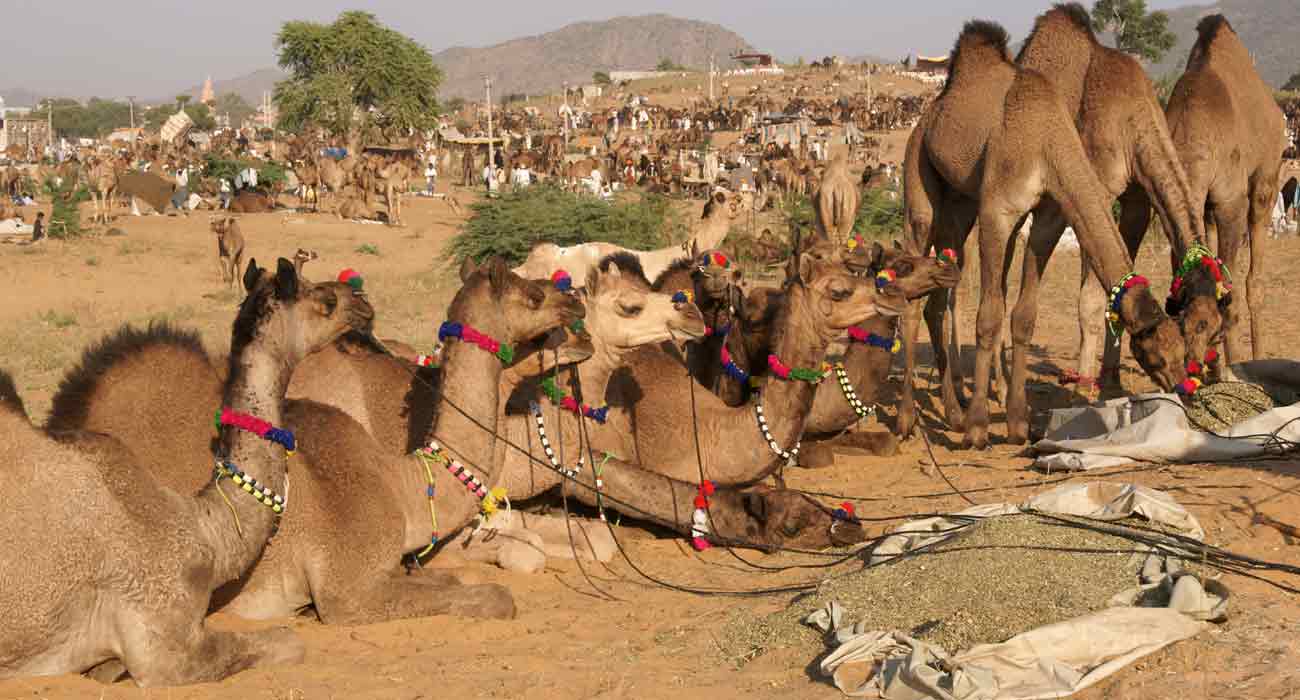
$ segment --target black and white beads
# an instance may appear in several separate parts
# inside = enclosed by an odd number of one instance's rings
[[[767,442],[773,452],[788,462],[792,462],[796,460],[800,449],[801,441],[797,441],[791,450],[784,450],[775,440],[768,427],[764,414],[760,395],[755,403],[755,408],[758,426],[763,437]]]
[[[570,468],[564,466],[559,462],[546,434],[543,415],[540,405],[533,401],[530,405],[530,411],[534,417],[537,432],[544,451],[553,469],[570,479],[575,479],[584,464],[585,456],[581,455],[574,467]]]
[[[877,408],[874,404],[870,407],[866,407],[857,395],[855,390],[852,385],[849,378],[842,365],[835,365],[834,371],[841,389],[847,401],[859,419],[865,419],[875,414]]]
[[[224,477],[230,478],[235,485],[251,495],[257,500],[278,515],[283,513],[286,506],[285,499],[267,486],[259,484],[255,478],[241,470],[230,462],[218,461],[216,465],[216,472],[218,481]]]

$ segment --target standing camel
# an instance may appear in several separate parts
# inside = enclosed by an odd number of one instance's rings
[[[1278,181],[1283,152],[1287,144],[1285,118],[1273,98],[1272,89],[1259,77],[1251,55],[1225,17],[1217,14],[1204,17],[1197,26],[1198,38],[1191,51],[1186,70],[1174,88],[1166,111],[1171,137],[1187,173],[1194,217],[1203,218],[1219,259],[1230,269],[1236,269],[1241,250],[1249,244],[1250,264],[1244,279],[1246,308],[1244,316],[1239,304],[1226,305],[1225,338],[1227,365],[1265,356],[1264,327],[1258,315],[1263,309],[1262,289],[1257,278],[1262,264],[1263,246],[1269,235],[1271,209],[1278,194]],[[1146,200],[1125,201],[1124,229],[1131,248],[1136,249],[1145,234],[1150,213]],[[1203,357],[1212,343],[1207,337],[1195,348],[1188,347],[1194,360]],[[1173,304],[1194,309],[1197,304],[1208,305],[1208,301],[1173,298]],[[1246,348],[1246,320],[1249,325],[1250,349]]]
[[[0,632],[0,678],[77,673],[115,660],[140,686],[162,686],[215,681],[260,663],[292,663],[302,658],[304,648],[291,631],[230,632],[213,630],[204,624],[213,590],[244,575],[259,559],[285,507],[287,448],[293,445],[291,434],[276,434],[277,443],[231,426],[221,431],[222,470],[194,495],[170,490],[123,445],[110,437],[88,433],[58,434],[61,444],[12,411],[0,411],[0,458],[9,466],[7,488],[0,490],[0,520],[9,534],[7,546],[0,551],[0,571],[5,572],[0,601],[6,624]],[[368,331],[374,314],[368,303],[344,284],[312,285],[299,281],[289,261],[281,259],[274,276],[251,263],[244,279],[248,293],[232,326],[231,355],[222,404],[235,413],[284,426],[280,407],[292,368],[303,358],[349,330]],[[243,493],[237,484],[253,483],[266,491]],[[171,386],[172,395],[186,393],[181,386]],[[211,404],[203,410],[211,426]]]
[[[981,278],[974,394],[964,421],[966,444],[980,449],[988,445],[990,373],[1005,311],[1012,234],[1030,211],[1046,199],[1056,202],[1106,288],[1117,289],[1110,305],[1117,323],[1132,334],[1131,348],[1136,359],[1163,390],[1170,390],[1185,378],[1185,347],[1177,324],[1164,314],[1144,278],[1132,272],[1132,261],[1107,207],[1105,189],[1090,166],[1074,122],[1050,83],[1037,72],[1024,70],[1009,60],[1006,30],[991,22],[971,21],[962,29],[952,54],[952,71],[946,84],[909,138],[904,171],[905,229],[913,249],[946,248],[960,249],[978,219]],[[932,294],[925,310],[938,365],[944,376],[944,397],[950,421],[959,413],[952,383],[952,363],[943,346],[944,303],[941,295]],[[1022,444],[1028,437],[1028,412],[1025,393],[1010,392],[1007,398],[1008,440]],[[1020,358],[1033,333],[1033,315],[1026,310],[1013,324],[1013,341]],[[906,320],[906,342],[913,343],[918,326],[914,317]],[[947,320],[955,336],[955,313]]]
[[[238,222],[235,218],[227,216],[213,219],[210,223],[210,229],[216,235],[217,249],[217,263],[224,282],[233,287],[241,269],[245,244],[245,240]],[[300,266],[295,265],[296,269],[300,270]]]
[[[832,160],[823,173],[820,186],[816,191],[814,205],[817,229],[822,236],[827,237],[834,243],[843,244],[851,237],[860,199],[859,192],[849,172],[847,156],[841,153]]]
[[[117,188],[118,172],[114,159],[94,158],[87,165],[84,175],[93,200],[94,212],[91,224],[100,222],[109,223]]]

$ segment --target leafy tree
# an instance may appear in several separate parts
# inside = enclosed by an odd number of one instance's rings
[[[213,111],[219,115],[225,115],[229,118],[230,124],[233,128],[238,128],[247,120],[256,114],[256,109],[252,106],[240,95],[232,92],[223,94],[216,97],[213,103]]]
[[[442,111],[454,114],[462,110],[465,106],[466,102],[464,98],[460,97],[455,97],[445,101],[442,105]]]
[[[1283,85],[1282,89],[1286,91],[1300,91],[1300,72],[1298,72],[1289,78],[1287,82]]]
[[[674,62],[672,59],[666,57],[661,59],[656,67],[656,71],[663,71],[668,72],[685,70],[682,66]]]
[[[1167,107],[1170,98],[1174,88],[1181,77],[1181,73],[1173,73],[1171,72],[1164,75],[1154,81],[1154,89],[1157,97],[1162,107]]]
[[[192,96],[188,94],[178,94],[175,99],[179,107],[183,109],[186,106],[192,101]]]
[[[597,71],[593,73],[592,78],[593,83],[597,85],[609,85],[612,81],[610,76],[607,72],[601,71]]]
[[[290,76],[276,85],[274,99],[279,109],[281,126],[294,132],[310,124],[321,126],[339,136],[348,133],[353,127],[373,125],[386,130],[431,129],[437,113],[436,93],[443,76],[427,49],[411,39],[379,23],[373,14],[359,10],[342,13],[332,25],[306,21],[285,22],[275,40],[280,65]]]
[[[1147,13],[1146,0],[1097,0],[1092,9],[1092,19],[1097,29],[1114,32],[1116,39],[1116,47],[1152,63],[1158,63],[1162,58],[1176,43],[1176,37],[1168,28],[1168,15],[1161,11]]]
[[[56,184],[56,178],[50,177],[44,184],[45,191],[51,197],[52,207],[50,220],[61,222],[61,226],[56,227],[52,226],[48,227],[48,235],[52,238],[77,238],[83,235],[78,204],[90,198],[88,190],[73,178],[65,178],[61,184]]]
[[[96,138],[104,136],[115,128],[130,126],[130,107],[127,103],[93,98],[83,105],[73,99],[57,99],[44,101],[33,114],[33,118],[46,119],[50,108],[53,107],[53,126],[57,136],[72,138]]]

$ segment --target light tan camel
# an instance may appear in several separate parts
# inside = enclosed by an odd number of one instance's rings
[[[990,22],[974,21],[965,25],[952,54],[952,72],[942,92],[927,110],[908,142],[904,171],[905,232],[914,250],[927,250],[932,246],[961,250],[978,217],[981,282],[974,395],[964,420],[967,444],[981,449],[988,444],[990,370],[1004,315],[1011,234],[1026,215],[1046,198],[1058,203],[1106,288],[1129,283],[1117,297],[1119,323],[1132,334],[1131,348],[1136,359],[1163,390],[1170,390],[1185,378],[1185,347],[1176,322],[1166,316],[1142,279],[1129,277],[1133,265],[1107,207],[1105,189],[1090,166],[1072,118],[1045,77],[1011,63],[1005,30]],[[941,295],[931,295],[926,311],[939,367],[944,374],[944,396],[951,421],[959,413],[952,384],[951,363],[942,344],[944,310]],[[1027,406],[1023,394],[1008,397],[1008,440],[1018,443],[1028,439]],[[1013,330],[1014,345],[1028,344],[1034,327],[1023,317]],[[917,326],[915,317],[905,320],[907,342],[914,340]]]
[[[87,164],[85,172],[85,179],[93,200],[94,212],[91,224],[100,222],[109,223],[117,187],[118,169],[115,159],[107,158],[95,158]]]
[[[827,165],[822,175],[821,183],[814,196],[814,208],[817,229],[821,235],[830,238],[832,242],[842,244],[852,236],[854,223],[860,200],[858,189],[849,172],[847,155],[841,152]]]
[[[513,616],[514,608],[509,592],[499,586],[461,586],[446,576],[407,577],[400,573],[403,554],[422,549],[435,535],[428,494],[429,478],[434,479],[439,535],[456,531],[477,512],[479,502],[450,471],[434,463],[429,471],[416,459],[379,445],[364,427],[336,407],[297,398],[285,404],[285,422],[293,427],[300,443],[293,483],[295,518],[282,523],[273,547],[239,585],[220,591],[214,602],[246,618],[283,617],[311,604],[326,624],[348,624],[444,613],[491,617]],[[176,489],[195,488],[209,477],[176,458],[178,452],[204,452],[210,428],[186,419],[171,427],[179,449],[160,453],[146,426],[170,409],[149,406],[142,400],[160,391],[155,376],[193,388],[186,401],[196,409],[216,399],[199,393],[211,385],[212,368],[193,335],[151,332],[152,338],[126,340],[68,377],[56,397],[51,422],[112,435],[147,457]],[[481,268],[466,267],[467,280],[448,314],[504,342],[533,342],[525,352],[533,356],[551,330],[582,317],[580,300],[541,284],[520,280],[498,259]],[[493,475],[478,465],[491,465],[491,440],[478,440],[470,417],[492,428],[496,414],[496,388],[503,365],[497,357],[469,343],[448,342],[437,412],[448,433],[448,447],[487,483]],[[470,413],[469,419],[448,408],[447,400]],[[117,408],[139,405],[125,416]]]
[[[215,234],[217,246],[217,262],[222,278],[228,285],[233,286],[240,273],[245,245],[245,240],[237,218],[226,216],[224,217],[213,217],[210,221],[210,229]],[[301,266],[295,259],[295,268],[300,274]]]
[[[608,422],[591,430],[593,446],[682,482],[698,482],[703,477],[725,485],[745,485],[758,482],[793,460],[817,386],[807,381],[768,377],[756,405],[730,407],[689,378],[681,358],[654,346],[638,350],[627,360],[628,370],[613,377],[606,398],[611,407]],[[772,325],[770,364],[774,359],[786,367],[820,371],[829,344],[851,327],[879,314],[899,314],[906,306],[904,298],[891,288],[879,293],[873,281],[851,274],[842,263],[820,260],[805,254],[791,261],[785,298]],[[697,428],[702,464],[697,461],[695,444]],[[760,416],[768,432],[760,430]],[[692,403],[697,420],[692,424]]]
[[[688,256],[692,246],[699,250],[715,249],[719,246],[736,220],[752,206],[752,194],[716,190],[704,207],[701,223],[693,230],[690,238],[682,244],[650,251],[635,251],[608,243],[594,242],[564,247],[549,243],[538,244],[531,250],[527,259],[513,271],[526,278],[548,278],[555,270],[562,269],[569,271],[574,286],[583,286],[586,272],[603,258],[614,253],[627,252],[637,256],[647,277],[653,280],[677,259]]]
[[[115,659],[141,686],[163,686],[218,680],[255,664],[294,662],[302,658],[303,646],[291,631],[217,632],[203,624],[214,589],[245,574],[261,556],[279,518],[269,507],[229,482],[211,481],[211,457],[191,466],[209,475],[205,486],[182,493],[166,488],[122,443],[95,434],[62,434],[62,445],[12,412],[0,412],[0,456],[9,467],[8,487],[0,492],[0,518],[7,526],[9,545],[0,552],[0,569],[7,573],[0,600],[6,623],[0,635],[0,677],[76,673]],[[350,329],[368,331],[374,313],[365,299],[343,284],[312,285],[299,281],[289,261],[281,259],[274,277],[251,262],[244,280],[249,293],[233,324],[231,363],[222,403],[234,410],[284,427],[280,406],[289,374],[297,361]],[[227,428],[218,443],[225,462],[277,495],[286,494],[285,449],[250,432]],[[167,397],[183,395],[190,387],[171,386]]]
[[[1143,201],[1139,237],[1126,236],[1130,258],[1135,258],[1149,219],[1144,202],[1154,201],[1164,229],[1171,242],[1175,272],[1188,251],[1204,243],[1204,228],[1192,202],[1187,177],[1171,140],[1159,102],[1141,64],[1129,54],[1101,45],[1094,36],[1088,11],[1078,4],[1059,5],[1038,18],[1016,61],[1019,65],[1042,75],[1056,91],[1068,113],[1073,113],[1086,153],[1109,199]],[[1208,268],[1198,264],[1183,278],[1177,304],[1167,304],[1167,312],[1179,314],[1189,358],[1200,360],[1222,325],[1215,279]],[[1051,253],[1068,223],[1057,205],[1048,199],[1034,210],[1019,299],[1011,322],[1022,334],[1031,332],[1037,310],[1038,285]],[[1080,256],[1082,266],[1079,323],[1082,338],[1077,372],[1084,387],[1092,380],[1102,334],[1106,292],[1093,274],[1087,253]],[[1028,345],[1020,343],[1013,361],[1007,397],[1023,397]],[[1101,377],[1118,386],[1120,340],[1112,333],[1104,345],[1106,358]]]
[[[1258,279],[1270,223],[1271,210],[1277,196],[1279,171],[1286,144],[1285,119],[1273,97],[1272,89],[1259,76],[1250,53],[1222,14],[1205,16],[1197,26],[1198,38],[1191,51],[1186,69],[1172,92],[1166,112],[1173,142],[1186,168],[1195,215],[1203,214],[1220,259],[1233,270],[1238,270],[1241,251],[1249,244],[1250,262],[1246,275],[1238,275],[1234,280],[1245,287],[1245,313],[1238,302],[1226,307],[1226,360],[1229,364],[1266,356],[1264,326],[1259,315],[1263,308],[1263,290]],[[1145,228],[1145,204],[1141,204],[1126,231],[1131,246],[1139,245]],[[1192,350],[1199,359],[1209,347],[1207,343]],[[1246,322],[1250,327],[1250,349],[1246,347]]]

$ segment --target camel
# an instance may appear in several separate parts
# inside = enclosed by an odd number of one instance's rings
[[[821,235],[828,237],[834,242],[842,244],[851,238],[860,197],[849,171],[847,156],[842,153],[835,157],[823,172],[821,183],[814,196],[814,209],[817,229]]]
[[[308,262],[318,259],[318,255],[316,251],[308,251],[299,247],[293,257],[293,263],[297,273],[301,278],[303,266]]]
[[[1088,11],[1078,4],[1060,5],[1040,16],[1016,60],[1019,66],[1040,73],[1055,89],[1067,111],[1074,115],[1084,148],[1109,200],[1152,199],[1171,244],[1175,272],[1188,253],[1203,245],[1204,228],[1193,207],[1187,177],[1169,134],[1161,108],[1142,66],[1131,55],[1101,45],[1094,36]],[[1169,313],[1179,315],[1189,359],[1199,361],[1221,328],[1220,306],[1227,306],[1229,297],[1219,298],[1216,281],[1208,268],[1197,263],[1184,277],[1180,292],[1181,315],[1167,305]],[[1019,302],[1013,314],[1013,325],[1033,324],[1041,275],[1067,223],[1055,203],[1047,199],[1034,210]],[[1082,340],[1077,374],[1082,389],[1097,382],[1090,374],[1096,360],[1106,292],[1091,272],[1087,254],[1081,255],[1082,268],[1079,319]],[[1022,344],[1013,360],[1008,395],[1023,394],[1027,346]],[[1118,385],[1119,346],[1117,336],[1105,342],[1106,356],[1101,377]],[[1142,215],[1140,236],[1125,235],[1129,257],[1135,258],[1149,218]]]
[[[216,235],[217,249],[217,263],[223,280],[233,287],[240,273],[245,244],[245,240],[238,222],[234,217],[213,218],[210,222],[210,229]],[[295,270],[301,275],[301,265],[295,257]]]
[[[744,312],[743,297],[739,285],[743,272],[737,267],[732,267],[732,257],[722,250],[693,250],[690,257],[680,258],[654,280],[651,289],[671,296],[678,293],[689,294],[704,316],[707,330],[704,339],[688,344],[686,360],[691,375],[706,388],[729,406],[741,405],[748,399],[749,387],[724,371],[719,359],[724,344],[740,369],[750,371],[751,365],[744,344],[744,330],[740,321]]]
[[[607,424],[591,429],[592,445],[679,481],[690,482],[706,478],[723,485],[749,485],[768,477],[784,464],[796,462],[805,418],[812,405],[815,384],[808,375],[820,371],[829,343],[848,329],[877,314],[896,315],[905,309],[905,300],[890,287],[879,293],[873,281],[851,274],[841,263],[820,260],[804,253],[790,262],[785,299],[772,323],[770,365],[780,368],[789,379],[769,376],[755,406],[730,407],[701,387],[697,392],[680,359],[656,347],[640,349],[629,358],[627,371],[613,377],[605,398],[611,407]],[[697,463],[695,444],[697,428],[701,453]],[[697,421],[691,424],[692,408]]]
[[[209,471],[210,457],[192,467],[207,474],[202,488],[181,492],[165,487],[128,447],[109,437],[86,433],[61,435],[62,443],[32,426],[22,415],[0,411],[0,455],[9,466],[9,487],[0,492],[0,515],[10,534],[0,564],[7,577],[0,598],[7,622],[0,636],[0,678],[82,672],[98,665],[118,663],[141,687],[216,681],[257,664],[293,663],[303,658],[303,645],[291,631],[229,632],[212,630],[203,624],[214,589],[245,574],[261,556],[284,508],[295,508],[295,501],[285,502],[288,434],[272,434],[276,443],[248,430],[226,428],[217,441],[223,464],[216,480]],[[248,292],[233,325],[230,364],[220,403],[238,413],[284,427],[280,406],[291,369],[304,357],[349,330],[368,331],[374,313],[365,299],[343,284],[312,285],[298,279],[289,261],[281,259],[274,276],[251,261],[243,279]],[[170,385],[166,398],[177,399],[190,388]],[[255,485],[246,495],[237,485],[241,482]],[[211,426],[211,404],[204,411]]]
[[[1234,269],[1244,245],[1250,245],[1250,264],[1245,277],[1236,279],[1245,286],[1245,313],[1237,303],[1226,306],[1224,342],[1227,365],[1265,356],[1264,328],[1259,316],[1263,306],[1263,291],[1257,278],[1270,223],[1270,212],[1278,192],[1279,172],[1287,142],[1285,118],[1274,100],[1272,89],[1258,75],[1251,55],[1225,17],[1218,14],[1203,17],[1197,25],[1198,38],[1189,55],[1186,71],[1175,86],[1166,110],[1171,139],[1186,169],[1195,217],[1203,217],[1213,245],[1224,264]],[[1131,247],[1140,245],[1149,213],[1146,202],[1136,202],[1124,211],[1130,220],[1124,231]],[[1210,344],[1205,343],[1190,349],[1194,360],[1203,357]],[[1243,319],[1249,322],[1250,348],[1246,350],[1246,328]],[[1187,314],[1193,313],[1198,300],[1192,299]],[[1199,303],[1210,307],[1209,299]]]
[[[967,22],[956,42],[949,79],[908,140],[904,169],[905,233],[913,250],[927,250],[932,246],[960,250],[978,218],[981,280],[974,393],[964,421],[966,445],[983,449],[988,443],[990,370],[1005,310],[1006,272],[1011,235],[1026,214],[1047,197],[1058,204],[1103,284],[1114,291],[1111,305],[1116,323],[1130,332],[1133,355],[1161,389],[1170,390],[1185,379],[1185,347],[1177,323],[1165,315],[1144,278],[1135,274],[1117,227],[1105,205],[1104,187],[1090,166],[1072,118],[1047,79],[1010,61],[1003,27],[985,21]],[[951,420],[958,413],[948,360],[942,347],[943,299],[934,293],[925,307],[938,364],[945,377],[945,399]],[[1007,396],[1008,441],[1022,444],[1028,437],[1028,414],[1024,392]],[[1021,354],[1033,335],[1032,316],[1025,312],[1013,324],[1013,344]],[[914,317],[905,320],[905,342],[913,343],[918,325]]]
[[[311,604],[326,624],[350,624],[447,613],[489,617],[512,617],[515,608],[508,591],[498,585],[462,586],[442,575],[407,578],[399,573],[403,554],[424,548],[436,536],[464,527],[480,504],[451,472],[439,466],[427,472],[419,460],[380,445],[362,425],[338,408],[308,399],[291,399],[285,403],[284,419],[298,435],[300,456],[294,472],[295,519],[283,521],[274,544],[240,585],[223,590],[216,602],[227,610],[249,618],[283,617]],[[110,341],[66,378],[56,397],[50,425],[72,426],[113,436],[156,464],[160,477],[178,490],[195,488],[209,477],[177,458],[177,452],[203,453],[211,421],[178,420],[170,436],[178,445],[168,453],[157,451],[158,439],[147,434],[150,421],[173,409],[140,402],[160,389],[155,376],[169,383],[185,381],[190,391],[185,402],[207,414],[213,368],[194,335],[151,331],[148,340],[128,336]],[[542,343],[553,328],[571,323],[584,313],[577,298],[515,277],[499,259],[479,267],[463,267],[467,282],[451,305],[449,316],[507,343]],[[478,466],[491,464],[491,441],[473,439],[478,428],[444,404],[449,400],[492,429],[497,411],[495,391],[504,364],[495,356],[470,343],[448,342],[437,412],[457,456],[488,482],[492,475]],[[428,478],[435,479],[437,532],[429,513]],[[124,415],[118,406],[140,406]]]
[[[700,225],[693,230],[690,238],[682,244],[650,251],[635,251],[608,243],[592,242],[563,247],[550,243],[542,243],[533,247],[525,261],[514,269],[515,273],[527,278],[548,278],[556,269],[565,269],[571,274],[573,286],[583,286],[586,271],[606,256],[620,252],[628,252],[638,257],[642,268],[648,278],[655,279],[676,260],[688,256],[693,245],[698,250],[714,249],[720,246],[736,219],[752,206],[752,195],[748,193],[733,193],[719,189],[711,195],[704,208]]]
[[[94,212],[91,224],[100,222],[109,223],[117,187],[118,172],[114,160],[97,158],[91,161],[84,172],[85,178],[93,200]]]

